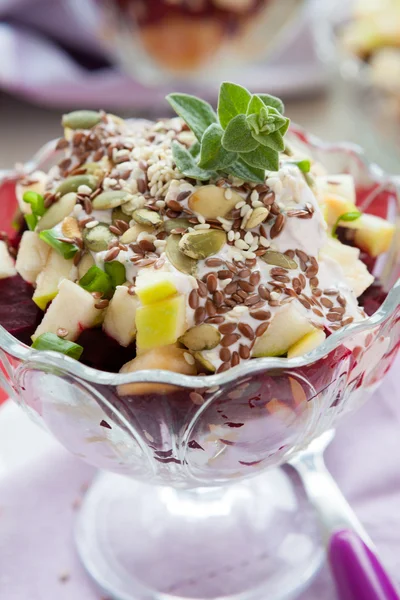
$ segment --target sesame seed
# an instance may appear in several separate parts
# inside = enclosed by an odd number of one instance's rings
[[[252,202],[258,201],[259,197],[259,194],[257,190],[255,189],[254,189],[251,194],[250,198]]]
[[[194,365],[195,363],[195,361],[194,357],[190,354],[186,352],[185,351],[183,355],[185,360],[189,365]]]
[[[85,224],[85,228],[90,229],[96,227],[99,223],[99,221],[95,220],[91,220],[93,221],[90,221]]]
[[[194,229],[197,230],[207,230],[211,228],[210,224],[205,223],[201,223],[199,224],[194,226]]]
[[[239,239],[235,241],[235,247],[242,250],[248,250],[249,246],[244,240],[240,239]]]
[[[78,193],[84,195],[90,195],[92,194],[92,190],[89,186],[85,185],[80,185],[77,190]]]
[[[242,201],[238,202],[235,206],[235,209],[240,209],[247,204],[246,203],[243,199]]]
[[[232,190],[229,188],[227,188],[224,193],[224,195],[227,200],[231,200],[233,196]]]
[[[228,233],[228,241],[234,241],[235,237],[235,235],[234,231],[230,230]]]

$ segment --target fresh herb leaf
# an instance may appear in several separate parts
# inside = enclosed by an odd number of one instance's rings
[[[122,285],[126,282],[126,270],[124,265],[118,261],[105,262],[104,267],[105,271],[109,277],[111,281],[113,288]]]
[[[226,169],[226,172],[242,180],[257,183],[265,183],[265,170],[252,167],[244,162],[241,157],[237,159],[239,160],[236,161]]]
[[[48,244],[67,260],[73,258],[79,249],[77,245],[61,241],[58,239],[58,235],[55,231],[50,229],[51,230],[44,230],[39,233],[39,237]]]
[[[205,131],[212,123],[217,123],[217,116],[210,104],[194,96],[185,94],[174,93],[168,95],[166,99],[175,111],[186,123],[190,128],[200,143]]]
[[[219,95],[218,110],[219,121],[223,129],[225,130],[231,120],[238,115],[247,113],[247,108],[252,97],[249,91],[239,85],[229,82],[224,82],[221,86]]]
[[[57,352],[78,360],[81,356],[84,349],[83,347],[73,342],[63,339],[52,333],[47,332],[42,334],[38,337],[35,340],[32,344],[32,348],[43,351],[52,351]]]
[[[222,145],[226,151],[245,153],[255,150],[259,144],[254,138],[252,134],[252,131],[247,121],[246,115],[238,115],[230,121],[226,129],[222,138]]]
[[[112,291],[113,286],[112,281],[108,274],[94,264],[79,281],[79,284],[82,288],[91,293],[94,292],[100,292],[104,295],[109,295]]]
[[[229,152],[223,148],[221,141],[224,133],[224,131],[220,125],[211,124],[204,134],[202,139],[200,156],[198,162],[199,167],[207,169],[217,169],[222,170],[232,164],[237,158],[237,152]]]
[[[341,221],[347,222],[351,222],[354,221],[358,219],[362,216],[362,213],[358,211],[352,211],[343,214],[338,218],[334,225],[332,229],[332,237],[338,238],[337,237],[337,229]]]
[[[285,108],[283,102],[277,97],[271,95],[265,94],[258,94],[258,96],[266,106],[272,107],[274,108],[282,114],[284,114]]]
[[[279,170],[279,157],[278,153],[270,148],[260,145],[257,149],[252,152],[246,153],[241,156],[242,160],[247,164],[252,167],[271,171],[275,171]]]
[[[201,147],[200,143],[196,141],[196,142],[192,144],[193,145],[189,148],[189,152],[193,158],[197,161],[200,155]]]
[[[187,177],[198,180],[205,181],[209,180],[217,174],[214,171],[206,170],[199,167],[196,163],[195,159],[185,147],[178,142],[174,141],[172,145],[173,157],[177,167],[181,172],[181,173]]]
[[[253,137],[262,145],[268,147],[277,152],[281,152],[285,149],[285,145],[282,134],[278,131],[276,131],[267,136],[261,134],[257,135],[253,133]]]

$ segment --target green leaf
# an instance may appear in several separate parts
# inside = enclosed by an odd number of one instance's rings
[[[126,282],[126,270],[124,265],[118,261],[104,262],[104,268],[111,281],[113,288],[122,285]]]
[[[217,123],[217,115],[210,104],[194,96],[185,94],[174,93],[168,95],[166,98],[170,105],[175,111],[186,123],[200,142],[203,135],[207,128],[213,123]]]
[[[349,222],[354,221],[358,219],[362,216],[362,213],[358,211],[350,211],[339,216],[332,229],[332,237],[337,237],[337,229],[340,223],[340,222],[344,221],[345,222]]]
[[[246,114],[248,105],[252,96],[248,90],[239,85],[228,82],[223,82],[220,88],[218,107],[218,114],[221,126],[225,129],[233,118],[241,114]]]
[[[177,167],[181,172],[181,173],[187,177],[198,180],[205,181],[209,180],[217,174],[213,171],[211,171],[200,168],[196,163],[194,158],[186,148],[175,140],[172,145],[173,157]]]
[[[189,148],[189,152],[195,159],[197,161],[200,155],[201,147],[200,143],[196,141],[196,142],[192,144],[193,145]]]
[[[237,152],[229,152],[224,149],[221,142],[224,132],[220,125],[212,124],[205,132],[202,139],[200,158],[198,162],[199,167],[207,169],[221,170],[233,163],[237,157]]]
[[[91,293],[94,292],[100,292],[106,295],[110,294],[112,291],[112,287],[113,287],[111,279],[108,274],[94,264],[79,281],[79,284],[82,288]]]
[[[257,94],[258,97],[266,106],[275,108],[278,111],[282,114],[284,114],[285,108],[283,103],[280,99],[280,98],[267,94]]]
[[[53,248],[61,255],[66,259],[70,259],[73,258],[79,249],[76,245],[61,241],[58,238],[58,234],[53,230],[44,230],[39,233],[39,237]]]
[[[282,136],[279,130],[275,132],[268,135],[258,134],[260,135],[253,134],[253,137],[262,145],[270,148],[278,152],[282,152],[285,148],[285,144]]]
[[[247,115],[258,114],[259,114],[262,109],[265,109],[265,105],[262,101],[257,95],[253,95],[248,105],[246,113]]]
[[[77,360],[81,357],[84,348],[77,344],[67,340],[65,340],[52,333],[44,333],[35,339],[32,345],[32,348],[43,351],[52,351],[61,353]]]
[[[251,129],[246,120],[246,115],[239,115],[230,121],[224,133],[222,140],[222,145],[226,151],[245,153],[256,149],[259,144],[253,137]]]
[[[274,150],[270,148],[264,146],[260,146],[252,152],[241,155],[241,157],[246,163],[252,167],[271,171],[275,171],[279,170],[279,154]]]
[[[248,181],[256,183],[265,183],[265,170],[252,167],[247,164],[240,158],[236,161],[226,169],[226,172],[244,181]]]

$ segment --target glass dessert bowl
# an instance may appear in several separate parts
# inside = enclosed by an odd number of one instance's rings
[[[358,148],[345,144],[327,146],[292,125],[276,172],[263,172],[264,184],[253,180],[261,175],[256,168],[247,172],[251,182],[229,176],[205,179],[203,167],[182,164],[177,153],[173,169],[189,170],[191,175],[175,174],[164,191],[151,190],[151,157],[133,173],[148,210],[129,197],[130,204],[99,208],[99,203],[119,199],[124,185],[109,173],[102,180],[103,192],[97,193],[87,185],[100,169],[92,157],[98,150],[96,131],[119,132],[114,148],[105,153],[114,170],[131,159],[139,163],[142,150],[173,133],[163,150],[170,148],[172,140],[196,154],[190,130],[180,120],[126,124],[110,115],[73,113],[65,117],[66,135],[42,160],[57,165],[48,180],[51,186],[71,185],[71,177],[90,177],[54,200],[53,187],[40,195],[41,176],[33,173],[23,179],[4,181],[2,195],[17,196],[29,227],[20,241],[16,267],[25,280],[15,275],[13,260],[2,261],[0,332],[2,384],[7,393],[75,455],[104,471],[93,484],[82,506],[77,525],[78,550],[88,571],[107,593],[122,600],[145,596],[194,598],[245,597],[287,598],[308,582],[323,557],[316,523],[297,480],[277,468],[336,422],[341,415],[358,407],[377,387],[395,359],[400,339],[400,303],[398,230],[399,196],[394,179],[367,162]],[[125,262],[123,235],[144,222],[153,231],[148,206],[173,193],[151,214],[165,216],[163,229],[136,239]],[[228,209],[244,213],[240,218],[229,212],[217,220],[205,214],[198,192],[206,186],[220,215],[219,189],[228,203],[236,192],[245,198]],[[212,230],[226,236],[225,243],[198,258],[196,278],[191,274],[198,246],[189,241]],[[57,286],[48,274],[38,279],[34,258],[41,254],[23,241],[36,238],[48,245],[45,265],[57,263]],[[170,301],[185,295],[186,326],[181,331],[174,321],[172,340]],[[263,100],[276,134],[287,126],[276,99],[265,96]],[[151,142],[124,147],[120,128],[129,127],[131,142],[143,127]],[[231,157],[231,164],[220,149],[217,160],[224,156],[224,173],[244,167],[243,156]],[[73,219],[80,222],[85,245],[65,234]],[[123,302],[133,303],[136,316],[124,308],[122,326],[110,308]],[[265,206],[273,207],[237,239],[228,232],[238,232]],[[114,263],[125,264],[124,283],[108,288],[118,275]],[[188,97],[174,96],[170,101],[180,113]],[[88,298],[102,314],[104,334],[99,326]],[[101,246],[105,226],[116,238]],[[325,247],[315,266],[313,243]],[[294,195],[309,200],[304,206],[291,206]],[[144,240],[153,245],[141,254],[135,245]],[[83,137],[90,142],[89,157],[80,150]],[[310,280],[299,287],[291,271]],[[219,119],[228,132],[229,121],[220,109]],[[257,137],[270,135],[272,131],[258,126]],[[178,248],[168,249],[168,240],[179,238]],[[353,288],[362,299],[365,313],[358,307]],[[77,271],[61,271],[70,259]],[[352,259],[335,258],[337,249],[348,254]],[[373,287],[366,264],[380,284]],[[281,216],[295,224],[280,227]],[[286,239],[295,249],[281,251]],[[365,248],[361,263],[356,243]],[[51,216],[62,207],[67,216]],[[226,288],[231,282],[238,285],[231,294]],[[192,279],[198,282],[192,289],[184,286]],[[203,134],[200,153],[207,154]],[[230,261],[219,252],[234,252]],[[219,304],[217,292],[224,292],[223,302]],[[347,245],[333,239],[335,232]],[[36,280],[35,292],[27,280]],[[286,294],[290,279],[294,291]],[[78,327],[70,315],[79,315]],[[246,94],[230,87],[231,94]],[[137,357],[132,341],[137,336]],[[128,229],[120,222],[129,217]],[[222,171],[216,161],[211,169]],[[220,130],[216,121],[210,131]],[[72,164],[79,154],[80,166]]]

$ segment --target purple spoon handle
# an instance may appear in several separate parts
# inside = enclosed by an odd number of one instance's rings
[[[377,556],[363,541],[356,532],[346,529],[334,533],[330,540],[328,548],[328,555],[338,594],[339,600],[400,600],[399,592]]]

